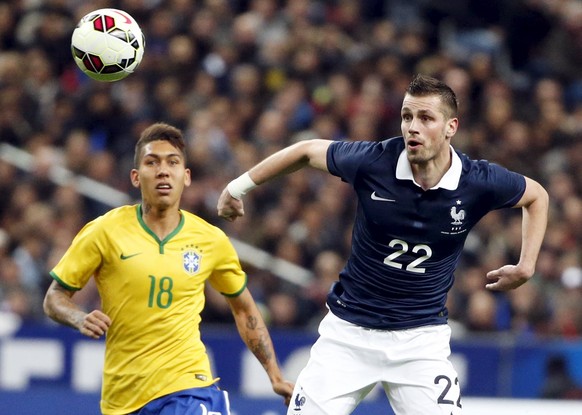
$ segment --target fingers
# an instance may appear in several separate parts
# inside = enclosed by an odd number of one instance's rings
[[[244,207],[242,201],[238,199],[233,198],[226,189],[222,192],[217,205],[217,210],[218,216],[223,218],[230,222],[234,221],[238,217],[244,216]]]
[[[274,389],[276,393],[280,395],[284,398],[284,402],[286,406],[288,406],[290,402],[293,393],[294,385],[294,384],[288,381],[282,381],[274,385]]]
[[[503,291],[503,288],[501,287],[499,282],[494,282],[496,283],[490,283],[485,285],[485,287],[487,290],[494,291]]]
[[[227,209],[221,208],[223,209],[218,209],[218,216],[230,222],[232,222],[238,218],[239,217],[244,215],[244,211],[242,211],[238,212],[231,209]]]
[[[80,332],[85,335],[93,338],[98,339],[106,333],[111,324],[111,319],[107,315],[102,312],[98,310],[95,310],[85,316],[83,323],[81,327]]]
[[[491,282],[485,285],[485,288],[492,291],[506,291],[517,288],[527,282],[528,278],[521,273],[516,266],[505,266],[495,270],[491,271],[486,274],[486,277],[493,282]]]

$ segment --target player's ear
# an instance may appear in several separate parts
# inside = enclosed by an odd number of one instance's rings
[[[191,182],[191,170],[187,168],[188,169],[185,169],[184,183],[186,187],[190,186]]]
[[[448,138],[452,138],[455,134],[458,128],[459,122],[458,123],[458,118],[452,118],[448,120],[446,131],[446,137]]]
[[[130,172],[130,179],[132,184],[135,188],[139,188],[140,187],[139,174],[138,170],[134,169],[133,168]]]

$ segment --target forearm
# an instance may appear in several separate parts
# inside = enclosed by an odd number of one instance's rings
[[[309,164],[309,159],[305,143],[301,142],[288,147],[273,154],[262,161],[248,171],[251,178],[257,185],[264,183],[273,179],[293,172],[305,167]]]
[[[309,166],[322,170],[327,171],[326,153],[331,141],[319,139],[314,139],[300,142],[279,151],[268,157],[228,184],[227,188],[229,195],[238,200],[248,192],[258,185],[269,181],[273,179],[296,171],[304,167]]]
[[[49,289],[44,299],[43,308],[46,315],[57,322],[74,328],[80,330],[81,327],[86,314],[78,305],[74,303],[70,295],[66,293],[61,289],[52,285]]]
[[[528,206],[522,208],[523,213],[522,226],[522,244],[519,265],[525,268],[530,276],[534,274],[536,261],[543,242],[547,224],[547,203],[541,198],[535,201]]]
[[[262,365],[266,372],[272,384],[282,381],[282,376],[272,341],[265,323],[260,313],[253,300],[240,299],[245,302],[244,307],[233,307],[233,313],[236,325],[241,338],[249,349]],[[240,295],[245,297],[245,294],[251,295],[246,292]]]
[[[237,327],[241,337],[249,349],[259,361],[267,373],[272,384],[282,380],[282,375],[279,367],[271,338],[262,317],[255,315],[249,315],[247,316],[241,316],[240,320],[237,318]]]
[[[104,335],[111,324],[111,319],[105,314],[99,310],[94,310],[88,313],[81,309],[72,299],[74,291],[67,290],[61,286],[54,280],[46,294],[43,306],[45,313],[52,319],[60,323],[74,328],[80,331],[81,334],[97,339]]]

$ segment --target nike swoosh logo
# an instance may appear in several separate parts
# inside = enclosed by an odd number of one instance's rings
[[[121,252],[120,259],[122,260],[126,260],[130,258],[134,257],[141,254],[141,252],[139,253],[137,253],[129,255],[125,255],[122,253]]]
[[[397,200],[393,199],[389,199],[380,197],[376,195],[375,190],[371,195],[371,199],[374,200],[379,201],[390,202],[394,202]]]

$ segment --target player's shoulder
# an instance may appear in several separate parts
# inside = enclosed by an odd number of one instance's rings
[[[378,140],[359,140],[337,141],[333,142],[330,146],[331,151],[352,155],[359,155],[366,158],[368,161],[386,154],[391,155],[399,155],[402,150],[404,150],[404,141],[402,136]]]
[[[456,149],[454,150],[459,157],[462,163],[463,169],[465,172],[470,171],[474,173],[485,172],[495,169],[507,170],[506,168],[499,164],[493,161],[485,159],[476,159],[472,158],[468,155]]]
[[[461,159],[463,172],[462,173],[461,180],[467,182],[478,182],[482,184],[487,183],[494,186],[501,182],[509,182],[514,180],[522,175],[507,168],[493,161],[485,159],[472,159],[467,155],[457,150],[455,150]]]
[[[114,208],[88,222],[86,226],[97,227],[102,227],[111,229],[111,227],[121,224],[125,224],[132,218],[137,221],[137,213],[138,205],[125,205],[120,207]]]
[[[120,207],[114,208],[100,216],[96,218],[93,222],[105,224],[109,226],[118,223],[126,223],[127,220],[132,219],[137,219],[138,215],[138,205],[125,205]]]
[[[381,141],[379,141],[379,145],[380,145],[382,149],[390,151],[398,150],[403,151],[405,146],[404,143],[404,138],[401,136],[396,136],[398,137],[393,137],[385,139]]]
[[[104,237],[113,233],[122,233],[133,223],[138,224],[137,211],[138,207],[136,205],[132,206],[124,206],[112,209],[101,215],[87,222],[79,232],[79,235],[90,235],[95,238]]]
[[[194,229],[199,232],[203,232],[209,234],[213,234],[217,237],[226,237],[224,231],[217,226],[210,223],[208,221],[193,213],[183,209],[180,210],[184,218],[184,227],[187,229]]]

